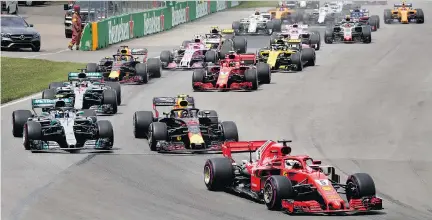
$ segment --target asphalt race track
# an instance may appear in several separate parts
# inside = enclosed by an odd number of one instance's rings
[[[143,86],[126,85],[122,87],[123,102],[118,115],[107,117],[114,125],[116,146],[121,149],[111,154],[34,154],[24,151],[20,138],[13,138],[10,130],[12,110],[30,108],[29,101],[3,106],[1,118],[2,170],[2,219],[105,219],[209,219],[245,219],[317,219],[326,218],[321,216],[288,216],[280,212],[269,212],[265,206],[232,195],[206,191],[202,172],[205,159],[219,155],[174,156],[154,154],[150,151],[146,141],[133,139],[132,115],[136,110],[150,110],[152,96],[170,96],[187,92],[195,97],[199,108],[217,110],[222,120],[236,121],[242,140],[293,138],[293,154],[306,153],[329,164],[336,166],[343,177],[354,172],[367,172],[373,176],[380,197],[384,199],[385,210],[375,215],[359,215],[344,217],[331,216],[327,218],[362,219],[419,220],[432,219],[432,158],[432,116],[432,72],[429,55],[432,27],[427,17],[424,25],[386,25],[381,22],[381,29],[373,34],[373,44],[324,45],[317,55],[317,66],[298,73],[277,73],[272,76],[272,84],[262,86],[257,92],[193,93],[191,86],[191,71],[165,71],[162,79],[154,80]],[[158,56],[160,51],[165,48],[172,49],[196,33],[207,32],[211,25],[229,28],[232,21],[248,15],[252,11],[225,11],[177,28],[168,32],[123,43],[132,47],[149,47],[150,55]],[[36,53],[17,52],[12,54],[52,60],[95,61],[114,52],[117,47],[95,52],[67,51],[60,52],[61,46],[53,45],[53,50]],[[252,52],[269,42],[266,37],[248,37],[248,45]],[[421,7],[427,16],[432,14],[432,3],[415,3],[414,7]],[[384,7],[369,7],[371,11],[382,17]]]

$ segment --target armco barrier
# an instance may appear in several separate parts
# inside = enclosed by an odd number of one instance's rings
[[[167,7],[159,8],[143,12],[139,12],[118,16],[108,18],[101,21],[87,24],[83,31],[82,37],[81,50],[87,51],[105,48],[110,45],[125,41],[130,39],[143,37],[143,36],[157,33],[168,30],[180,24],[189,22],[207,15],[239,5],[242,2],[234,1],[185,1],[179,2],[171,1],[167,1]]]

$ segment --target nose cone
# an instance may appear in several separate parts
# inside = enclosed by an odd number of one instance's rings
[[[120,71],[116,70],[112,71],[111,71],[108,77],[114,79],[119,77],[120,73]]]
[[[336,201],[332,201],[329,203],[329,207],[334,210],[336,210],[341,209],[341,205],[340,202]]]

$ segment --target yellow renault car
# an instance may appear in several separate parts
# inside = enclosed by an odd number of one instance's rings
[[[302,71],[304,66],[314,66],[316,57],[314,48],[303,48],[302,45],[301,40],[296,39],[286,40],[281,39],[277,39],[274,43],[271,44],[269,48],[263,48],[258,51],[258,57],[259,61],[267,63],[273,71],[278,70],[298,71]]]

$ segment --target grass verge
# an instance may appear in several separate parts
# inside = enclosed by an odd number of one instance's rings
[[[278,5],[278,1],[242,1],[242,3],[234,8],[251,8],[268,7],[277,7]]]
[[[1,57],[1,104],[17,99],[39,92],[48,87],[50,82],[63,81],[67,81],[67,72],[75,71],[79,68],[84,68],[86,64],[67,62],[56,62],[38,59],[29,59],[15,58]]]

